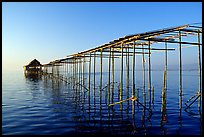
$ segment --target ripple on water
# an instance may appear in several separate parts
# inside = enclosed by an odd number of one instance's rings
[[[3,134],[12,134],[16,135],[27,134],[35,135],[64,134],[96,134],[100,135],[101,133],[106,134],[117,134],[154,135],[166,135],[184,134],[182,135],[194,134],[198,135],[201,134],[200,122],[199,118],[182,110],[182,118],[179,120],[179,105],[178,103],[179,99],[178,95],[179,91],[176,87],[178,83],[171,81],[168,82],[168,86],[166,110],[166,121],[162,121],[161,104],[161,80],[155,84],[155,98],[152,115],[150,115],[148,111],[143,112],[143,107],[137,103],[135,107],[135,115],[132,114],[132,104],[130,100],[129,107],[127,103],[123,103],[123,110],[120,109],[120,103],[110,108],[107,107],[108,102],[105,98],[105,92],[103,93],[102,102],[100,102],[100,97],[98,91],[96,93],[97,97],[94,99],[92,92],[91,93],[90,106],[88,102],[88,92],[86,92],[85,101],[82,97],[80,101],[76,98],[76,91],[75,91],[65,87],[62,84],[56,88],[50,79],[47,85],[41,80],[36,81],[25,79],[18,79],[17,84],[13,85],[11,83],[4,87],[2,102],[2,128]],[[194,90],[196,87],[186,85],[183,99],[186,100],[194,94]],[[114,94],[114,102],[119,101],[118,94]],[[142,92],[140,90],[139,94],[140,96],[139,101],[143,102]],[[197,112],[197,107],[191,109],[193,112]],[[116,88],[115,93],[118,92]],[[124,93],[124,99],[126,94]],[[84,104],[82,104],[84,100]],[[129,110],[125,109],[129,108]]]

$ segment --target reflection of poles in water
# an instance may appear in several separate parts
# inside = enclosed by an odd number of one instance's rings
[[[139,102],[138,104],[139,100],[139,88],[137,88],[137,92],[136,97],[138,101],[137,103],[137,107],[139,107]]]
[[[144,103],[144,106],[142,112],[143,110],[142,119],[141,117],[142,123],[142,127],[145,128],[145,111],[146,103]],[[146,96],[145,98],[146,94],[142,94],[144,95],[144,99],[146,99]],[[144,102],[145,102],[145,101],[144,100]]]
[[[152,86],[152,102],[154,108],[154,86]]]
[[[179,114],[178,121],[179,127],[177,132],[179,132],[182,126],[182,120],[181,113],[182,109],[179,109]]]
[[[111,128],[110,125],[111,125],[110,116],[111,116],[110,113],[110,109],[112,108],[108,107],[108,127]],[[110,57],[109,56],[109,58],[110,58]],[[109,103],[110,103],[110,102],[109,101]]]
[[[135,101],[132,101],[132,125],[133,125],[133,132],[136,132],[136,128],[137,128],[135,123]],[[132,90],[132,97],[135,97],[135,90]],[[134,71],[134,68],[133,71]],[[133,59],[133,60],[135,60]],[[134,52],[134,51],[133,51]],[[134,53],[133,54],[134,54]]]
[[[166,68],[164,71],[164,81],[162,91],[162,109],[161,107],[162,116],[161,123],[166,122]]]
[[[161,108],[162,116],[162,121],[160,122],[166,122],[166,98],[167,84],[167,44],[165,41],[165,50],[166,48],[165,53],[165,61],[164,76],[163,80],[162,95],[162,110]]]

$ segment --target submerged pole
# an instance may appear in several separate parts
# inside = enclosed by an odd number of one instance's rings
[[[89,75],[88,88],[89,92],[88,90],[88,101],[90,107],[90,85],[91,79],[90,81],[91,75],[91,54],[90,52],[89,65]]]
[[[151,62],[150,51],[150,44],[151,44],[149,40],[148,42],[148,52],[149,50],[148,59],[149,59],[148,64],[148,73],[149,71],[148,76],[148,83],[149,97],[149,106],[151,109],[151,64],[150,60]]]
[[[83,81],[82,80],[83,84],[83,93],[84,91],[85,87],[84,89],[85,81],[85,56],[83,59],[83,64],[82,68],[83,72],[81,73],[83,73],[82,77]]]
[[[111,50],[113,51],[112,54],[112,84],[113,82],[112,87],[112,104],[114,100],[114,48]]]
[[[99,92],[100,96],[99,94],[100,98],[100,105],[102,102],[102,62],[103,64],[102,60],[103,58],[102,57],[102,53],[103,49],[101,49],[100,60],[100,88]]]
[[[89,65],[89,79],[88,84],[89,94],[90,92],[90,84],[91,72],[91,54],[90,52]]]
[[[129,48],[126,48],[126,53],[127,51],[126,56],[126,99],[130,98],[129,97]],[[129,106],[129,99],[127,102],[127,110]]]
[[[108,63],[109,61],[108,66],[108,104],[110,104],[110,75],[111,61],[111,48],[108,50],[110,50],[109,55],[109,60]]]
[[[133,52],[132,65],[132,86],[133,84],[132,89],[132,96],[134,96],[135,86],[135,43],[133,46]]]
[[[93,87],[94,97],[94,104],[95,102],[95,76],[96,66],[96,62],[95,51],[94,54],[94,63],[93,61],[94,65],[94,71],[93,69],[94,73],[93,71],[94,75],[93,73],[94,79],[93,77],[94,84],[93,82],[94,89]]]
[[[166,111],[166,87],[165,89],[166,85],[166,68],[164,71],[163,87],[162,90],[162,110],[161,108],[162,114]]]
[[[146,99],[145,86],[145,61],[144,52],[144,48],[142,48],[142,60],[143,74],[143,100],[145,107],[146,105]],[[143,46],[143,45],[142,44],[142,46]]]
[[[202,91],[201,88],[202,85],[200,84],[202,84],[201,79],[201,65],[200,50],[200,34],[198,31],[198,94],[199,98],[198,99],[198,107],[200,111],[201,103],[201,94],[202,96],[201,91]]]
[[[123,43],[121,43],[121,69],[120,82],[120,101],[122,101],[122,100],[123,92],[122,94],[123,90]],[[121,102],[120,109],[122,109],[122,104]]]
[[[180,76],[179,74],[180,82],[179,80],[180,88],[179,93],[180,99],[179,104],[179,108],[182,109],[182,57],[181,42],[181,32],[179,29],[179,67],[180,69],[179,70],[180,74],[179,72]]]

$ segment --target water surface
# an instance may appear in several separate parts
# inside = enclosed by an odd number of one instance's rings
[[[30,78],[25,78],[23,72],[16,72],[3,73],[2,82],[2,135],[15,135],[28,134],[33,135],[38,134],[72,134],[76,135],[81,134],[97,134],[97,133],[112,134],[153,135],[201,135],[202,131],[201,126],[201,117],[198,110],[198,102],[196,101],[188,111],[184,111],[185,107],[186,107],[184,103],[192,96],[196,94],[198,89],[198,77],[197,71],[183,71],[183,108],[179,110],[179,76],[177,71],[168,71],[167,92],[167,98],[166,111],[162,113],[161,104],[162,100],[161,96],[163,79],[163,71],[152,71],[152,83],[155,91],[154,100],[151,104],[152,114],[137,102],[127,101],[123,103],[115,105],[112,107],[108,107],[109,102],[108,97],[108,91],[106,87],[100,95],[98,86],[95,90],[81,92],[83,91],[80,89],[73,89],[73,87],[63,82],[48,77]],[[139,90],[135,91],[139,98],[139,102],[143,103],[143,89],[142,72],[136,72],[136,88]],[[126,81],[124,77],[124,89],[122,99],[126,99],[127,97],[131,97],[132,92],[131,85],[131,77],[130,80],[130,87],[126,88]],[[114,90],[110,90],[114,92],[113,96],[111,95],[110,104],[119,101],[118,88],[119,84],[115,83]],[[146,107],[149,108],[150,106],[148,102],[148,87],[146,82]],[[107,73],[103,73],[103,86],[104,88],[108,78]],[[99,75],[97,75],[97,80],[96,85],[99,86]],[[91,87],[93,87],[93,81],[91,81]],[[115,79],[120,76],[118,74]]]

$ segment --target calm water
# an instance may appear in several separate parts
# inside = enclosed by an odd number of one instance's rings
[[[202,135],[201,122],[201,117],[198,110],[198,102],[196,101],[188,111],[184,111],[186,101],[198,91],[198,82],[197,71],[183,71],[183,109],[179,110],[179,76],[177,71],[168,71],[167,94],[167,99],[166,110],[162,117],[161,106],[162,99],[161,95],[163,79],[163,71],[152,71],[152,83],[155,92],[153,105],[151,103],[152,114],[136,101],[135,104],[131,101],[122,103],[122,105],[117,104],[112,107],[108,107],[108,91],[105,87],[100,97],[99,87],[89,92],[79,92],[79,90],[73,90],[73,88],[65,83],[46,77],[36,79],[30,78],[25,78],[23,72],[15,72],[3,73],[2,90],[2,127],[3,135],[20,134],[72,134],[76,135],[81,134],[95,134],[99,133],[110,134],[118,134],[147,135],[151,134],[158,135],[170,135],[174,134],[189,135]],[[136,82],[138,89],[136,93],[139,97],[139,102],[143,104],[143,93],[142,72],[137,72]],[[110,104],[119,101],[118,90],[118,84],[116,83],[113,90],[114,94],[110,99]],[[131,96],[131,78],[129,88],[126,87],[126,82],[124,77],[124,90],[122,98],[125,99]],[[103,73],[103,88],[107,82],[108,77],[107,73]],[[148,97],[146,95],[146,107],[149,108]],[[97,74],[95,79],[99,80],[99,74]],[[148,93],[147,87],[148,86],[146,82],[146,93]],[[93,85],[93,81],[91,81],[91,88]],[[95,84],[99,86],[99,81]],[[118,74],[115,79],[120,76]],[[86,82],[87,85],[88,80]]]

